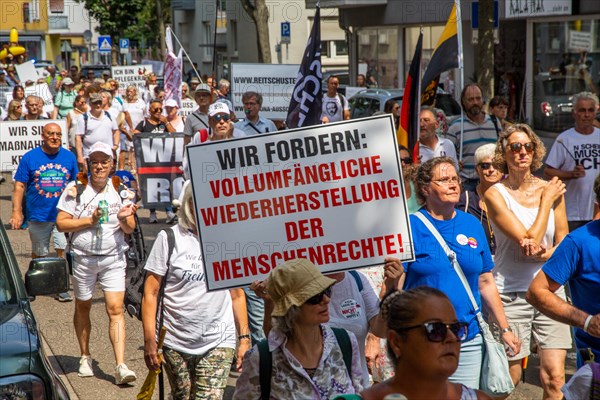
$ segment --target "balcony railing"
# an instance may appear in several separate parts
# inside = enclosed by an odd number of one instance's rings
[[[68,29],[69,25],[68,16],[58,15],[50,15],[48,21],[48,27],[50,30],[57,29]]]

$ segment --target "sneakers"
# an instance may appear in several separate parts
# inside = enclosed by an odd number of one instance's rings
[[[158,219],[156,213],[157,212],[151,212],[149,218],[149,223],[154,224],[158,223]]]
[[[71,302],[73,299],[71,295],[67,292],[63,292],[65,293],[60,293],[55,296],[55,299],[59,301],[60,302]]]
[[[80,364],[78,374],[79,377],[90,377],[94,376],[94,374],[92,368],[92,360],[91,356],[84,356],[86,355],[82,356],[80,360]]]
[[[136,380],[136,374],[132,371],[123,363],[116,367],[115,376],[116,385],[120,385],[130,383]]]
[[[171,224],[175,222],[177,218],[177,216],[174,212],[170,211],[167,211],[167,215],[166,222],[167,224]]]

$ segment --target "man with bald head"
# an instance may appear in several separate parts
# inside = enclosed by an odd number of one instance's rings
[[[63,133],[59,125],[55,123],[47,123],[43,128],[41,145],[25,153],[20,162],[14,178],[14,187],[12,199],[12,213],[9,223],[12,229],[20,229],[24,219],[28,221],[29,231],[32,247],[32,258],[44,257],[48,255],[50,239],[52,236],[55,249],[58,257],[64,257],[64,250],[66,246],[66,239],[63,233],[56,231],[57,203],[68,182],[75,179],[78,172],[77,162],[74,154],[62,146],[63,140]],[[71,296],[67,292],[58,296],[59,301],[72,301]],[[27,215],[24,215],[22,206],[25,196]]]

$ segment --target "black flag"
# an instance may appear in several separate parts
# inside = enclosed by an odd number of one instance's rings
[[[321,50],[320,27],[320,9],[317,5],[312,29],[301,64],[288,110],[286,122],[289,128],[293,128],[320,124],[320,120],[322,107],[322,93]]]

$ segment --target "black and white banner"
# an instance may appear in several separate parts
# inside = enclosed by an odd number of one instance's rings
[[[134,147],[136,159],[138,179],[138,185],[141,190],[142,202],[145,208],[160,208],[172,205],[172,200],[178,198],[184,182],[182,167],[184,147],[184,133],[141,133],[134,135]]]

